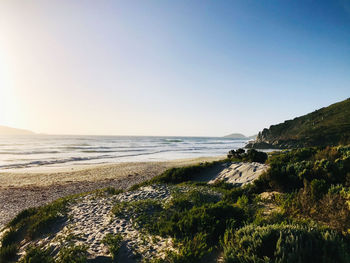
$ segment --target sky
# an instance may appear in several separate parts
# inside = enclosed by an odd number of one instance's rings
[[[307,113],[350,97],[350,0],[315,1],[233,0],[203,1],[187,0],[127,0],[123,1],[55,0],[0,0],[0,124],[50,134],[131,135],[218,136],[239,132],[248,135],[255,134],[264,128]]]

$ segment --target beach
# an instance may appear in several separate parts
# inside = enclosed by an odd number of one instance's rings
[[[158,162],[128,162],[104,165],[96,165],[67,167],[54,170],[43,171],[39,173],[30,171],[10,172],[0,172],[0,229],[4,227],[6,223],[18,213],[24,209],[43,205],[64,196],[95,190],[100,188],[111,187],[119,189],[126,189],[133,185],[149,179],[172,167],[178,167],[195,164],[203,162],[219,160],[225,158],[225,156],[217,156],[215,157],[207,157],[180,159]]]

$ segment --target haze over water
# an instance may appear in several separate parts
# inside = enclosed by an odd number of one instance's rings
[[[51,135],[30,135],[26,136],[0,136],[0,172],[9,171],[39,171],[44,169],[72,167],[80,165],[103,164],[140,161],[162,161],[175,159],[225,155],[230,149],[236,149],[245,145],[246,140],[236,140],[228,138],[217,137],[163,137],[129,136],[75,136],[59,135],[55,136]]]

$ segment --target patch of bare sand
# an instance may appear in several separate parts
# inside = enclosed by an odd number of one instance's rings
[[[206,181],[211,184],[220,181],[224,181],[224,182],[240,186],[250,183],[257,179],[260,175],[268,169],[268,165],[263,164],[254,162],[250,163],[234,162],[236,163],[228,163],[222,164],[216,168],[217,172],[207,176]]]

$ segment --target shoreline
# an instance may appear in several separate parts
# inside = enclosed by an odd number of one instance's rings
[[[13,172],[0,172],[0,214],[5,215],[0,218],[0,230],[16,215],[24,209],[44,205],[57,199],[68,195],[81,193],[107,187],[112,187],[125,190],[135,184],[148,180],[157,175],[170,168],[191,165],[203,162],[210,161],[220,160],[225,158],[225,156],[218,156],[214,157],[207,157],[180,159],[158,162],[134,162],[98,165],[69,171],[58,171],[49,173]]]

